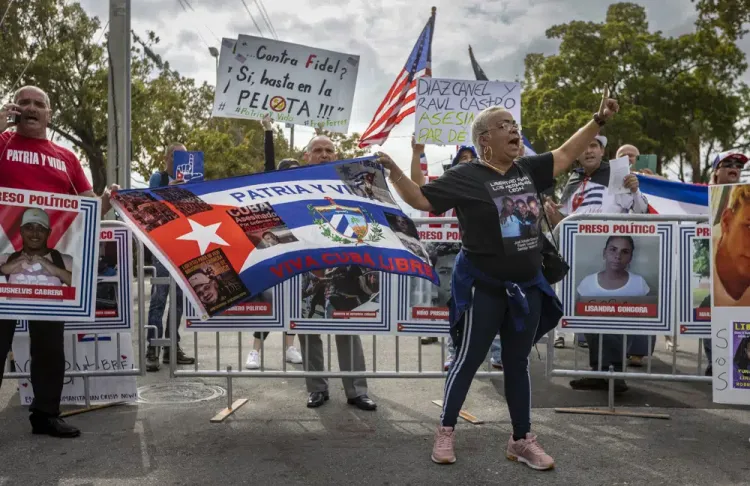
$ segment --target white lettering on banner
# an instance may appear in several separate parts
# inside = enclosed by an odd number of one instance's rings
[[[6,151],[6,160],[10,162],[14,162],[52,167],[60,171],[67,173],[67,166],[63,160],[40,153],[31,151],[12,149]]]
[[[442,145],[471,144],[470,127],[476,115],[486,108],[493,106],[499,106],[507,109],[519,124],[521,120],[520,100],[521,96],[520,84],[511,82],[462,80],[431,78],[417,78],[416,121],[416,137],[418,143]]]
[[[247,119],[260,119],[270,112],[276,121],[308,126],[318,126],[322,123],[327,130],[344,133],[348,131],[359,62],[359,56],[336,52],[241,34],[236,42],[229,39],[224,39],[220,54],[218,79],[212,116]]]
[[[371,199],[354,193],[350,186],[338,180],[326,180],[308,181],[296,183],[279,183],[250,185],[231,189],[224,191],[200,196],[207,204],[233,205],[244,206],[264,202],[272,205],[309,199],[321,199],[329,196],[338,202],[349,201],[365,201],[385,207],[397,208],[397,205]]]

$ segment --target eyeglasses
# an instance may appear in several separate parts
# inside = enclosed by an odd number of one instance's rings
[[[519,130],[520,128],[519,124],[514,120],[506,120],[499,123],[494,127],[492,127],[481,133],[484,134],[494,129],[497,129],[502,131]]]

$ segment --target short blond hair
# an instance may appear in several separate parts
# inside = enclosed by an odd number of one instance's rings
[[[491,106],[481,111],[475,118],[472,124],[471,129],[472,142],[479,158],[482,158],[482,149],[479,144],[479,139],[481,135],[485,133],[490,129],[489,122],[490,117],[496,113],[504,112],[508,112],[508,110],[500,106]]]
[[[737,212],[739,209],[750,201],[750,184],[744,184],[742,185],[734,186],[731,191],[728,204],[728,208],[732,210],[733,212]]]
[[[169,158],[178,147],[184,147],[186,148],[185,144],[184,144],[180,142],[172,142],[166,147],[165,152],[165,158]]]

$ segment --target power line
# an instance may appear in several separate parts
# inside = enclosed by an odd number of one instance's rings
[[[217,41],[217,42],[221,43],[221,41],[218,37],[211,29],[208,25],[204,23],[204,27],[212,34]],[[182,2],[189,7],[192,11],[197,13],[188,0],[182,0]]]
[[[207,48],[210,48],[210,46],[205,39],[198,30],[196,32]],[[185,12],[189,15],[190,15],[186,7],[183,3],[186,0],[177,0],[180,5]]]
[[[245,0],[241,0],[242,3],[250,17],[252,21],[259,33],[260,33],[261,37],[265,37],[260,28],[249,8]]]
[[[10,1],[2,17],[2,19],[0,19],[0,26],[1,28],[7,15],[9,11],[15,0],[10,0]]]
[[[254,0],[257,7],[265,23],[268,27],[274,38],[278,40],[278,36],[265,9],[262,3],[262,0]]]
[[[95,44],[97,44],[98,45],[102,38],[105,34],[109,25],[109,21],[107,21],[107,22],[102,30],[101,34],[100,35]]]

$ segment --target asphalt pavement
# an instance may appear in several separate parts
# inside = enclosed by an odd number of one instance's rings
[[[545,378],[545,344],[532,354],[532,426],[545,450],[556,459],[556,470],[541,473],[505,459],[504,450],[511,428],[504,397],[502,375],[475,380],[463,408],[484,422],[478,425],[458,421],[455,465],[437,466],[429,458],[440,409],[431,402],[442,398],[443,379],[370,379],[370,396],[379,404],[376,412],[364,412],[346,404],[340,379],[330,380],[331,400],[318,410],[305,408],[307,394],[302,378],[241,378],[233,381],[233,398],[248,398],[249,402],[221,424],[209,420],[227,405],[226,379],[170,379],[167,367],[138,379],[145,403],[103,409],[70,417],[67,421],[83,429],[81,438],[69,440],[32,436],[14,381],[4,382],[0,395],[0,485],[151,485],[255,484],[266,485],[438,485],[442,484],[595,485],[745,485],[750,483],[750,415],[747,408],[713,405],[709,384],[629,381],[630,391],[616,399],[617,411],[667,414],[669,419],[556,413],[555,407],[607,407],[607,392],[580,392],[569,389],[567,378]],[[677,355],[677,373],[696,373],[697,340],[683,340]],[[199,367],[216,370],[216,334],[206,333],[199,335]],[[399,369],[416,371],[418,360],[417,338],[399,339]],[[394,337],[378,337],[377,370],[394,370],[396,361]],[[220,368],[238,365],[237,333],[222,335]],[[273,333],[266,342],[265,367],[281,370],[282,335]],[[422,369],[438,370],[442,359],[438,343],[422,347]],[[672,361],[660,337],[652,366],[654,372],[672,372]],[[574,351],[569,348],[557,351],[555,367],[574,367]],[[372,337],[363,337],[369,368],[372,364]],[[185,332],[183,346],[192,355],[194,334]],[[249,348],[250,334],[243,334],[243,356]],[[578,356],[579,369],[587,361],[585,349]],[[333,369],[337,369],[334,344]]]

